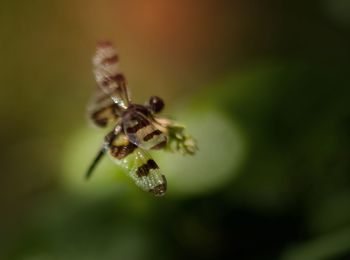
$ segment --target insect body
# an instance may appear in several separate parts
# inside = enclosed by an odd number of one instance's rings
[[[113,124],[112,130],[107,134],[103,145],[87,172],[85,177],[89,178],[98,162],[106,153],[118,164],[127,170],[128,174],[141,189],[152,193],[157,196],[161,196],[165,194],[167,187],[167,181],[156,163],[151,157],[147,150],[167,148],[171,150],[169,139],[177,143],[177,150],[187,153],[193,154],[196,150],[196,145],[193,139],[183,133],[184,128],[178,125],[172,121],[164,118],[160,118],[156,115],[164,108],[164,103],[161,98],[154,96],[151,97],[147,105],[141,105],[132,103],[130,99],[125,78],[120,71],[117,53],[109,42],[105,42],[98,45],[93,61],[95,76],[98,88],[88,109],[88,113],[90,118],[94,124],[100,127],[106,127]]]

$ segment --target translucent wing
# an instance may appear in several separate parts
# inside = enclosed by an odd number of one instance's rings
[[[120,72],[117,52],[115,50],[112,46],[110,42],[104,42],[97,45],[96,53],[93,59],[94,70],[96,81],[101,90],[105,93],[117,104],[123,108],[127,107],[129,103],[129,98],[128,94],[127,85],[125,78]]]
[[[123,118],[123,128],[125,133],[131,142],[136,145],[146,150],[154,149],[158,149],[163,147],[166,145],[167,139],[164,133],[163,133],[157,128],[155,126],[148,118],[139,112],[133,112],[135,113],[130,113]]]
[[[122,112],[122,108],[115,103],[110,97],[110,96],[105,93],[102,90],[98,89],[92,98],[87,108],[88,116],[92,123],[99,127],[105,127],[111,124],[116,122],[118,120],[119,116]]]
[[[122,132],[111,141],[109,148],[108,153],[112,160],[127,170],[127,175],[131,177],[134,181],[137,186],[143,190],[153,193],[156,196],[161,196],[165,194],[167,187],[167,182],[165,176],[161,172],[157,164],[146,151],[138,147],[129,141],[127,136]]]

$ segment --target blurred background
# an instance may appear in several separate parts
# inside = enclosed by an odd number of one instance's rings
[[[186,1],[139,0],[121,1],[44,0],[22,1],[1,0],[0,17],[0,118],[1,122],[0,241],[0,259],[28,259],[32,260],[61,259],[219,259],[224,257],[236,259],[350,259],[350,65],[350,1],[344,0]],[[189,131],[198,141],[200,150],[197,155],[184,157],[163,152],[152,153],[168,178],[168,194],[158,199],[139,190],[118,166],[105,158],[89,182],[83,180],[84,173],[97,151],[107,130],[95,130],[86,122],[85,107],[95,86],[90,61],[97,41],[112,40],[120,53],[121,65],[129,83],[134,102],[143,103],[152,95],[162,96],[166,103],[165,115],[184,123]]]

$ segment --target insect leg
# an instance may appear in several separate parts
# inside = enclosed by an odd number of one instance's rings
[[[95,158],[88,169],[85,175],[85,180],[89,179],[93,172],[99,162],[109,149],[110,145],[118,134],[120,133],[121,129],[121,128],[118,124],[113,131],[112,131],[106,135],[105,140],[105,142],[101,149],[99,151]]]
[[[106,150],[105,144],[99,151],[97,155],[88,169],[85,175],[85,178],[86,180],[89,179],[98,163],[105,154],[107,149]]]

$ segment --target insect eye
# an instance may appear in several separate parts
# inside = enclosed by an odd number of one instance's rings
[[[164,107],[164,103],[162,99],[156,96],[152,96],[151,98],[150,96],[149,104],[152,110],[156,113],[160,112],[163,108]]]

